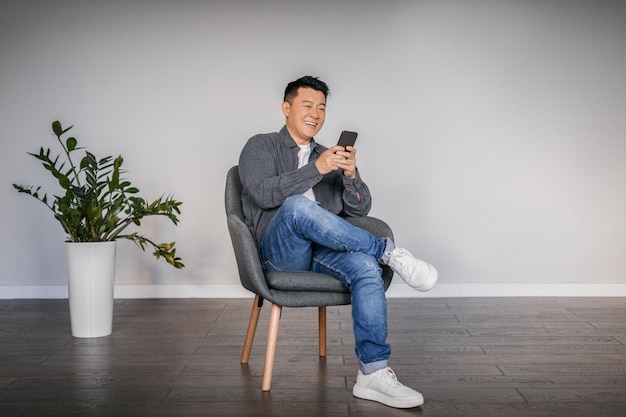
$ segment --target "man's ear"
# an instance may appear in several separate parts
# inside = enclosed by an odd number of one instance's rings
[[[291,107],[289,102],[286,101],[282,103],[281,108],[282,111],[285,117],[287,118],[289,114],[290,108]]]

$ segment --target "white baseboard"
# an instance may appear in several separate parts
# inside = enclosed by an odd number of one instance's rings
[[[526,284],[480,283],[458,284],[438,284],[429,292],[421,293],[414,290],[404,283],[391,285],[387,292],[387,298],[412,298],[421,297],[432,298],[455,297],[626,297],[626,284],[580,284],[576,283],[562,284]]]
[[[439,284],[429,292],[423,293],[415,291],[403,283],[393,283],[387,291],[387,298],[413,298],[474,297],[626,297],[626,284],[507,284],[497,283]],[[239,285],[116,285],[114,294],[117,299],[167,298],[251,298],[252,294]],[[68,297],[67,286],[0,286],[0,299],[63,299]]]

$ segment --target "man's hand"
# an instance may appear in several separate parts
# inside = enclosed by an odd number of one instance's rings
[[[342,169],[345,177],[352,179],[356,177],[356,161],[355,157],[356,153],[356,148],[349,146],[344,150],[344,146],[333,146],[319,156],[315,163],[320,173],[323,175],[335,170]]]

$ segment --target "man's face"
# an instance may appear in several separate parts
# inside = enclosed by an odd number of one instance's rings
[[[298,89],[298,93],[291,103],[285,101],[282,105],[282,111],[286,118],[286,126],[293,139],[299,144],[308,144],[313,137],[317,134],[324,124],[325,116],[326,100],[323,93],[314,89],[302,87]]]

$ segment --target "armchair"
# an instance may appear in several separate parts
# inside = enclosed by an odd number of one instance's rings
[[[242,188],[237,165],[228,170],[225,191],[225,204],[228,228],[230,234],[240,278],[243,287],[255,294],[240,363],[248,363],[259,317],[264,300],[272,302],[262,385],[262,391],[269,391],[271,387],[279,324],[282,307],[318,307],[319,335],[319,356],[326,357],[326,306],[346,305],[351,303],[351,294],[339,281],[329,275],[308,271],[276,272],[264,273],[254,237],[244,222],[241,201]],[[373,217],[346,218],[351,223],[369,231],[379,237],[387,236],[393,238],[392,231],[386,223]],[[393,274],[392,270],[387,266],[383,266],[383,277],[385,290],[389,287]]]

